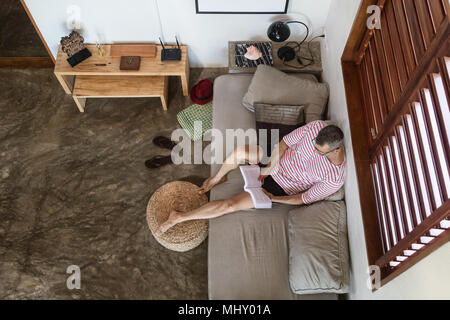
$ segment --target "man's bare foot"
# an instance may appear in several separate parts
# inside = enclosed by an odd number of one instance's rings
[[[167,220],[159,226],[155,233],[155,236],[159,236],[158,237],[165,233],[166,231],[175,225],[179,223],[178,221],[180,214],[181,213],[174,210],[172,211],[171,211]]]
[[[214,177],[216,176],[206,179],[200,188],[199,193],[202,194],[203,194],[209,191],[216,185],[224,182],[227,181],[227,177],[225,176],[220,179],[219,180]]]

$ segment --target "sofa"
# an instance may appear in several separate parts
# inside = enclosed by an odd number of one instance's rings
[[[313,220],[321,212],[339,213],[340,218],[345,225],[345,205],[342,195],[332,201],[324,201],[308,206],[297,207],[274,203],[272,209],[253,209],[232,213],[210,220],[208,244],[208,277],[209,299],[218,300],[269,300],[283,300],[338,299],[338,294],[333,292],[321,292],[324,290],[304,290],[299,295],[292,285],[293,272],[291,264],[296,259],[290,247],[295,236],[292,232],[290,219],[310,216]],[[226,129],[246,129],[255,128],[255,114],[242,107],[242,101],[252,80],[253,74],[228,74],[216,78],[214,85],[213,116],[213,128],[220,130],[224,133]],[[225,183],[215,186],[210,193],[210,201],[226,199],[240,193],[243,189],[244,181],[238,168],[228,174],[228,179]],[[342,260],[348,260],[348,250],[346,246],[346,229],[339,231],[344,240],[340,242],[338,250]],[[307,267],[304,278],[308,281],[321,276],[322,272]],[[220,169],[220,164],[211,164],[211,176]],[[301,261],[302,250],[297,248],[298,257]],[[344,282],[348,282],[348,275],[344,274]],[[214,140],[211,145],[214,149]]]

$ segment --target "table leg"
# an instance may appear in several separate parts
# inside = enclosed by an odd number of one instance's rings
[[[80,112],[84,112],[85,108],[86,102],[87,99],[85,98],[80,98],[76,96],[73,96],[73,98]]]
[[[72,94],[72,89],[74,81],[75,76],[71,76],[73,77],[68,81],[66,80],[65,76],[58,73],[55,73],[55,75],[57,79],[60,83],[62,87],[66,94]]]
[[[188,61],[186,61],[186,68],[184,74],[181,75],[181,80],[184,97],[189,95],[189,83],[190,69]]]
[[[164,78],[164,86],[163,95],[161,96],[161,100],[164,112],[165,111],[167,111],[168,103],[168,92],[169,78],[170,77],[166,76]]]

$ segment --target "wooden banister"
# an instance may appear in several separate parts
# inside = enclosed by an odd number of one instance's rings
[[[432,228],[440,223],[444,219],[449,216],[450,208],[450,201],[448,201],[435,211],[423,221],[420,225],[416,226],[414,230],[401,240],[385,254],[376,261],[376,265],[383,267],[389,264],[390,261],[395,260],[395,257],[403,254],[403,251],[411,247],[412,244],[416,242],[420,242],[420,237],[426,234]],[[446,233],[450,232],[449,228],[444,232]],[[420,253],[420,250],[415,253],[417,254]],[[426,245],[423,249],[426,250]]]
[[[446,177],[450,169],[449,131],[450,127],[446,121],[450,99],[449,58],[450,20],[448,16],[449,6],[448,1],[436,0],[396,0],[375,1],[363,0],[342,58],[342,65],[345,83],[352,140],[360,192],[361,204],[369,264],[380,265],[383,285],[424,257],[448,240],[450,230],[439,225],[448,226],[450,207],[448,196],[450,183]],[[367,6],[374,4],[382,5],[381,30],[368,30],[365,25],[368,17]],[[372,183],[367,186],[368,177]]]

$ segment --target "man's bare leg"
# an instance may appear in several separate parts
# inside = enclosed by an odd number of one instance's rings
[[[238,147],[229,155],[227,157],[218,172],[213,176],[207,179],[203,184],[200,189],[199,193],[205,193],[212,189],[216,184],[222,183],[226,181],[226,174],[232,170],[236,169],[239,165],[247,162],[251,164],[258,164],[261,160],[263,155],[263,151],[261,147],[257,145],[246,145],[244,146]]]
[[[249,209],[254,207],[252,199],[249,193],[243,191],[243,192],[229,199],[210,202],[201,207],[185,213],[182,212],[172,211],[169,216],[168,220],[161,225],[156,232],[156,236],[159,236],[175,225],[179,223],[191,220],[206,219],[215,218],[223,215],[241,210]]]

